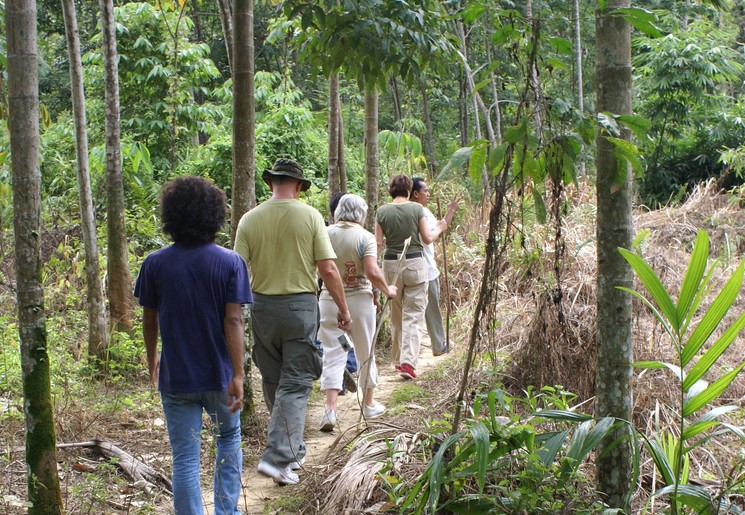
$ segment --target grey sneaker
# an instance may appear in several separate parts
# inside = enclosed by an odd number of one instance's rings
[[[335,412],[334,410],[326,410],[321,420],[320,425],[320,431],[327,432],[332,432],[334,427],[337,422]]]
[[[278,467],[268,462],[261,460],[257,467],[257,471],[263,475],[272,478],[274,482],[281,486],[288,485],[295,485],[299,483],[299,476],[292,471],[290,465],[283,468]]]

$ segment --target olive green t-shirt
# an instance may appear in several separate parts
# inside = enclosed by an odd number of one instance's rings
[[[243,215],[238,225],[234,250],[242,256],[248,265],[252,290],[257,293],[267,295],[282,295],[299,293],[316,292],[318,288],[316,261],[337,258],[328,236],[322,216],[317,210],[296,200],[269,200]]]
[[[402,252],[406,238],[412,238],[406,253],[419,252],[423,251],[419,230],[419,220],[425,216],[422,205],[411,201],[401,203],[390,203],[382,206],[377,210],[376,220],[382,228],[385,239],[385,253],[390,254]]]

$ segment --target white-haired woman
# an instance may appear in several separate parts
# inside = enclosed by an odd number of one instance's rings
[[[359,386],[363,394],[363,414],[366,419],[383,415],[385,407],[374,400],[374,389],[377,385],[377,367],[371,354],[375,325],[376,309],[373,299],[373,287],[381,291],[390,298],[396,295],[397,287],[388,285],[377,263],[377,247],[375,237],[362,226],[367,214],[367,204],[359,195],[347,194],[340,199],[335,212],[335,224],[328,227],[329,236],[336,255],[336,264],[341,275],[347,301],[353,321],[350,334],[359,366]],[[337,398],[343,384],[343,374],[348,354],[339,341],[342,331],[337,328],[337,307],[324,286],[321,292],[319,303],[321,320],[319,336],[323,346],[323,371],[321,377],[321,389],[326,395],[325,411],[320,424],[320,431],[332,431],[336,423],[336,408]]]

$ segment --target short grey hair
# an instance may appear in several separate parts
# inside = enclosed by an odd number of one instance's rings
[[[360,224],[364,223],[367,214],[368,206],[364,199],[357,195],[353,194],[345,194],[340,199],[335,212],[335,222],[345,221],[358,223]]]

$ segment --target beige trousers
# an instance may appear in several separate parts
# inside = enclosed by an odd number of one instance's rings
[[[395,364],[408,364],[416,368],[420,347],[421,332],[424,324],[428,290],[428,273],[424,257],[403,260],[397,282],[392,282],[398,269],[398,260],[383,260],[383,271],[387,282],[398,286],[398,295],[391,300],[391,315],[392,355]]]

